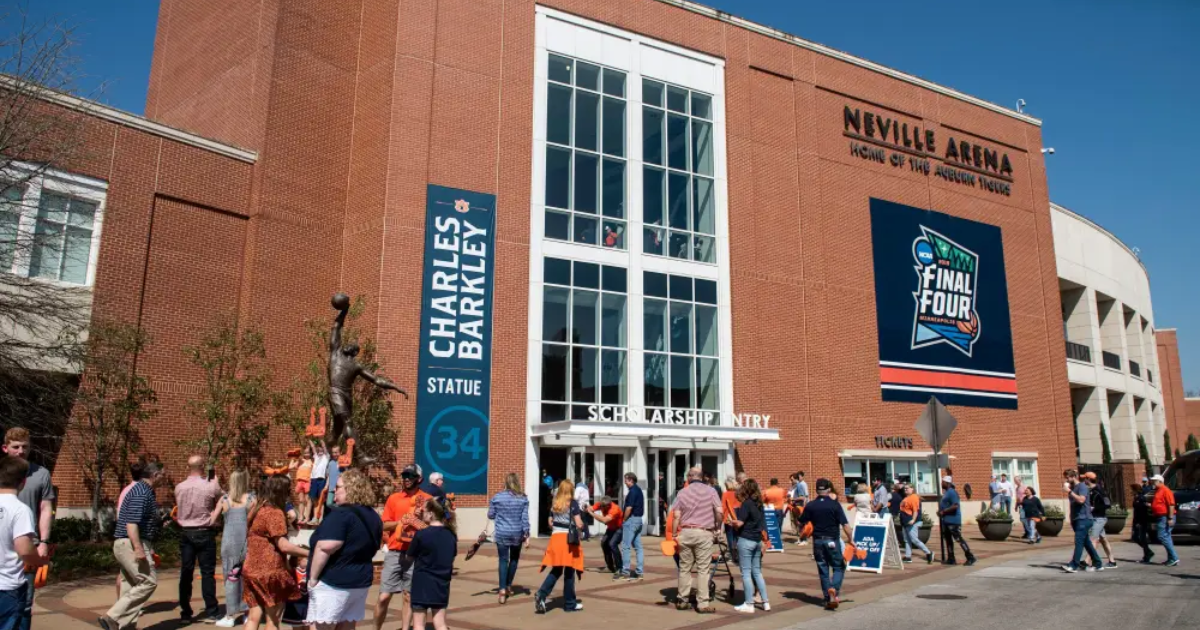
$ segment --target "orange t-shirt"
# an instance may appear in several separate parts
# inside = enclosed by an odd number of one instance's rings
[[[921,503],[920,496],[914,493],[914,494],[906,496],[902,501],[900,507],[901,512],[910,516],[915,517],[920,511]]]
[[[418,505],[422,505],[431,498],[428,494],[415,488],[411,495],[403,491],[394,493],[387,499],[382,516],[383,522],[399,522],[407,515],[413,514]],[[388,550],[403,551],[407,549],[411,540],[411,532],[405,536],[406,525],[399,523],[388,539]]]
[[[737,500],[736,491],[732,490],[726,490],[722,496],[723,519],[727,522],[732,519],[736,519],[736,511],[740,506],[740,501]]]
[[[595,512],[601,512],[605,516],[611,519],[606,525],[608,531],[612,531],[621,528],[623,521],[623,516],[621,508],[615,503],[611,503],[606,514],[602,509],[600,503],[596,503],[590,507],[590,511]]]
[[[309,481],[313,464],[313,460],[305,460],[300,464],[296,470],[296,481]]]
[[[764,503],[772,505],[777,510],[786,508],[786,492],[782,487],[776,486],[770,486],[763,493]]]
[[[1175,498],[1172,491],[1164,485],[1160,485],[1156,490],[1151,505],[1151,510],[1153,515],[1157,517],[1166,516],[1169,514],[1169,507],[1176,505]]]

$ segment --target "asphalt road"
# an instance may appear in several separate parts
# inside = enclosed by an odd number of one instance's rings
[[[862,606],[826,614],[823,618],[793,626],[786,630],[843,630],[847,628],[872,628],[938,630],[1014,630],[1081,628],[1137,630],[1200,629],[1200,544],[1177,546],[1182,563],[1175,567],[1136,564],[1141,555],[1140,549],[1132,543],[1118,543],[1114,550],[1119,567],[1097,573],[1064,574],[1058,567],[1069,560],[1069,550],[1058,549],[1031,555],[977,571],[948,582],[925,586]],[[1156,560],[1165,560],[1165,551],[1155,546]]]

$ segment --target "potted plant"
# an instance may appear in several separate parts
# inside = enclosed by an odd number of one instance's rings
[[[988,508],[983,510],[976,516],[976,520],[985,539],[993,541],[1002,541],[1007,539],[1011,533],[1013,520],[1009,512]]]
[[[1036,523],[1036,529],[1039,535],[1046,537],[1055,537],[1061,532],[1065,518],[1063,510],[1059,507],[1055,505],[1048,505],[1044,507],[1044,516],[1042,521]]]
[[[924,544],[930,540],[933,523],[931,516],[926,513],[921,513],[921,523],[918,531],[919,535],[919,540]]]
[[[1111,506],[1106,513],[1107,521],[1105,525],[1105,533],[1111,535],[1115,535],[1120,533],[1124,529],[1129,512],[1124,508],[1117,506]]]

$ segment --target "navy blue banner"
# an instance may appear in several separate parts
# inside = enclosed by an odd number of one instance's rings
[[[847,563],[847,569],[854,570],[872,571],[878,573],[882,571],[888,536],[894,533],[892,519],[888,517],[877,521],[865,519],[857,520],[853,530],[853,542],[856,552]]]
[[[446,491],[462,494],[486,494],[489,450],[492,312],[494,269],[495,195],[486,194],[428,185],[427,198],[415,439],[416,460],[427,478],[434,471],[444,474]]]
[[[783,552],[785,549],[783,544],[781,528],[782,524],[775,509],[763,509],[764,521],[771,547],[768,551]]]
[[[924,403],[934,394],[945,404],[1010,409],[1018,406],[1002,235],[999,227],[877,199],[870,200],[882,400]]]

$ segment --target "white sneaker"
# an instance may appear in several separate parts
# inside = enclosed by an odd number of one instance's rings
[[[799,543],[800,546],[806,546],[810,543],[809,542],[808,540],[804,540]]]
[[[765,611],[763,612],[770,611],[770,606],[769,602],[763,602],[762,605],[762,609]]]
[[[227,628],[231,628],[235,626],[236,622],[235,618],[227,616],[215,622],[215,627]]]
[[[753,604],[743,604],[734,608],[735,612],[750,614],[754,613],[755,611]]]

